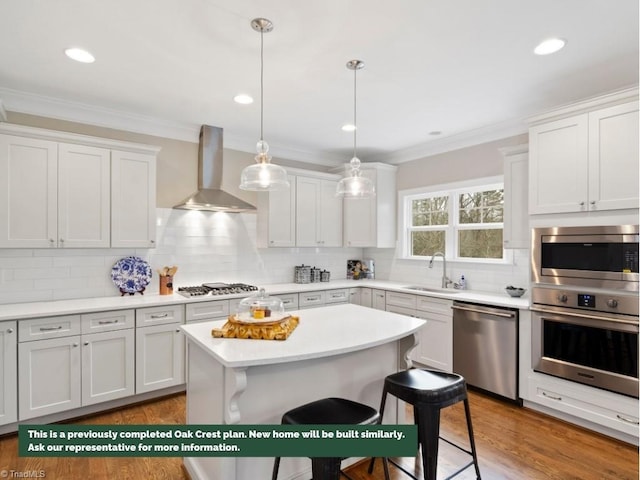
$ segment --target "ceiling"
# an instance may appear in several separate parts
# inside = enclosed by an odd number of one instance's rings
[[[275,156],[329,164],[348,162],[353,150],[353,134],[342,132],[341,125],[353,122],[353,73],[344,66],[350,59],[364,60],[365,68],[357,73],[358,156],[364,161],[398,163],[471,142],[501,138],[526,131],[525,118],[557,106],[639,84],[638,0],[453,0],[314,0],[106,0],[2,0],[0,19],[0,98],[6,110],[42,115],[194,140],[201,123],[225,128],[225,146],[253,152],[260,133],[260,35],[249,26],[254,17],[266,17],[274,23],[274,30],[264,35],[264,137]],[[567,39],[567,46],[555,55],[537,56],[531,52],[538,42],[553,35]],[[69,46],[81,46],[96,55],[95,64],[82,64],[69,60],[62,52]],[[245,92],[257,99],[252,105],[235,104],[232,97]]]

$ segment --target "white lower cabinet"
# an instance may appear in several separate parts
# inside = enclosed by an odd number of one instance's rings
[[[84,406],[134,395],[134,328],[124,329],[86,335],[82,336],[81,388],[82,392],[82,405]]]
[[[0,323],[0,358],[2,362],[0,372],[2,376],[0,384],[0,425],[12,423],[17,421],[17,328],[16,321],[8,321]]]
[[[185,382],[185,340],[179,326],[184,323],[184,305],[165,307],[151,307],[136,310],[136,385],[135,392],[139,394],[181,384]]]
[[[318,307],[316,306],[323,306],[325,303],[325,291],[314,291],[310,292],[303,292],[299,293],[299,309]]]
[[[371,307],[377,309],[382,310],[386,310],[386,292],[383,290],[373,289],[371,294],[372,302]]]
[[[453,356],[453,314],[451,309],[453,302],[450,300],[432,297],[393,292],[386,292],[386,310],[392,312],[411,316],[427,320],[427,324],[417,332],[419,344],[411,353],[412,360],[425,366],[448,372],[452,372]]]
[[[416,317],[427,320],[426,324],[418,333],[419,343],[417,347],[412,353],[412,359],[426,366],[449,372],[453,372],[453,324],[452,301],[440,298],[417,296]]]
[[[132,395],[134,391],[134,310],[118,311],[24,320],[19,323],[18,376],[19,419],[24,420]]]

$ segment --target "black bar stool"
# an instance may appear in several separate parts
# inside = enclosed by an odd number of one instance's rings
[[[336,424],[359,425],[369,425],[379,423],[380,415],[375,409],[361,403],[341,398],[325,398],[294,408],[283,415],[281,423],[293,425],[312,424]],[[338,480],[341,474],[340,463],[345,458],[312,458],[312,480]],[[280,461],[280,457],[276,457],[274,461],[272,480],[277,480]],[[387,459],[383,458],[385,479],[389,480],[389,476]]]
[[[465,379],[457,374],[425,369],[410,369],[386,376],[381,402],[379,423],[381,422],[385,407],[386,397],[388,393],[413,406],[415,423],[418,427],[418,442],[422,449],[422,456],[424,480],[436,480],[437,463],[440,420],[440,410],[463,400],[464,404],[470,447],[470,451],[444,439],[448,443],[472,456],[472,461],[465,465],[447,478],[449,479],[457,475],[470,466],[474,465],[477,479],[481,479],[473,433]],[[370,461],[369,472],[372,473],[375,457]],[[412,476],[409,472],[396,465],[408,474]]]

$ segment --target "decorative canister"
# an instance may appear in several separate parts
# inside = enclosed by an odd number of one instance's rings
[[[321,282],[321,271],[319,268],[315,267],[314,266],[311,270],[311,283]]]
[[[329,282],[330,280],[330,272],[326,270],[323,270],[320,274],[320,281],[323,282]]]
[[[294,267],[294,282],[302,284],[309,283],[311,282],[311,267],[303,265]]]

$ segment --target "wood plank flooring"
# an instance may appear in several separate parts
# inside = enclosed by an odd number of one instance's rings
[[[470,396],[471,412],[482,477],[486,480],[547,480],[591,480],[635,480],[639,478],[638,448],[609,438],[535,412],[471,391]],[[114,479],[187,480],[188,476],[182,467],[182,458],[144,457],[120,458],[53,458],[17,457],[17,435],[8,435],[0,438],[0,477],[5,478],[19,478],[22,472],[43,472],[47,480],[107,480]],[[185,420],[185,395],[180,394],[74,421],[79,424],[183,424]],[[462,404],[443,410],[440,433],[446,438],[466,446],[466,434]],[[468,456],[441,442],[438,471],[438,478],[444,478],[467,461]],[[368,462],[364,462],[346,469],[346,473],[354,480],[383,480],[381,462],[377,462],[373,475],[367,473]],[[420,463],[413,458],[403,458],[395,460],[419,477],[422,473]],[[395,467],[391,466],[392,480],[411,479]],[[456,478],[461,480],[475,478],[472,466]]]

